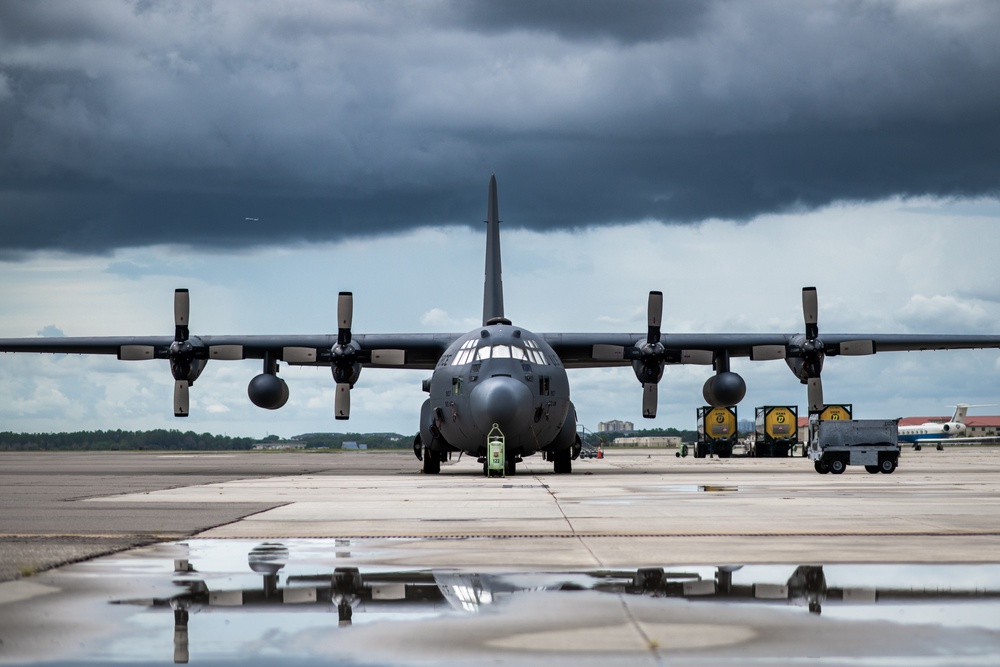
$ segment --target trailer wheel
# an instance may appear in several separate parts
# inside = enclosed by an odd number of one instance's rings
[[[885,474],[892,474],[897,466],[897,462],[895,459],[887,458],[880,462],[879,467],[881,472]]]
[[[829,466],[826,462],[822,461],[814,461],[814,467],[817,473],[826,474],[830,472]]]
[[[829,464],[829,468],[831,473],[836,474],[841,474],[846,470],[846,466],[843,460],[839,459],[833,459]]]
[[[881,471],[879,465],[864,465],[866,471],[871,474],[877,474]]]

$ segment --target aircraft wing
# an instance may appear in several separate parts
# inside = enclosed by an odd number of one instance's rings
[[[730,357],[748,357],[755,360],[767,360],[796,356],[802,345],[803,334],[776,333],[772,334],[659,334],[659,341],[666,353],[665,363],[690,363],[711,364],[715,352],[727,352]],[[876,352],[1000,348],[1000,335],[852,334],[824,334],[821,341],[826,356],[872,354]],[[637,357],[632,351],[642,347],[647,341],[647,333],[616,334],[610,333],[541,334],[559,356],[566,368],[586,368],[628,365]]]
[[[338,341],[338,335],[209,335],[190,337],[184,340],[194,348],[196,358],[225,360],[263,359],[268,355],[292,365],[332,365],[330,352]],[[167,336],[138,336],[134,337],[65,337],[0,339],[0,352],[15,353],[88,354],[108,355],[127,360],[169,359],[175,338]],[[420,369],[433,369],[441,355],[458,334],[360,334],[351,338],[365,358],[364,365],[370,367]]]

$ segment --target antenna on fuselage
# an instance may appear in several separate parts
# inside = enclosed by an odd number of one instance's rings
[[[484,326],[491,320],[497,318],[504,318],[503,293],[501,275],[501,260],[497,188],[495,175],[491,175],[489,186],[487,223],[487,236],[483,317]]]

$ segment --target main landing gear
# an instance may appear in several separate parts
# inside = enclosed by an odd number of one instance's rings
[[[420,436],[418,434],[414,440],[413,448],[414,454],[418,460],[422,460],[422,472],[425,474],[436,474],[440,473],[441,463],[447,460],[448,456],[447,452],[435,452],[428,448],[423,446]]]

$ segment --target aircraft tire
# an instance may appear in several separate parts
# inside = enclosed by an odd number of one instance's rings
[[[572,472],[571,452],[570,448],[560,450],[556,450],[553,454],[554,472],[557,474],[568,474]]]
[[[439,455],[428,448],[425,448],[423,452],[422,472],[425,474],[436,474],[440,473],[441,459]]]
[[[512,458],[508,458],[505,463],[505,476],[516,476],[516,459]]]

